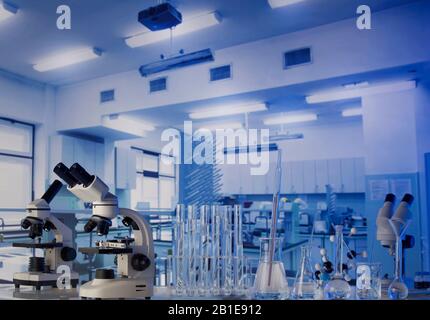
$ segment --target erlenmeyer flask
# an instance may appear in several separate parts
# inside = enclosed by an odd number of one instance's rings
[[[313,300],[317,289],[317,285],[316,281],[314,277],[314,273],[312,270],[310,259],[310,250],[309,246],[301,246],[301,258],[300,262],[299,269],[296,276],[292,293],[292,298],[298,300]]]
[[[332,300],[336,300],[349,299],[351,295],[351,288],[347,281],[344,279],[342,267],[343,265],[343,225],[335,225],[335,258],[334,262],[336,270],[334,275],[324,288],[324,295],[325,299]]]
[[[271,300],[282,300],[288,298],[289,292],[284,266],[281,257],[281,238],[260,238],[260,259],[256,275],[254,286],[254,299]],[[274,247],[274,251],[271,255],[270,249]],[[274,246],[272,246],[272,241],[274,241]]]

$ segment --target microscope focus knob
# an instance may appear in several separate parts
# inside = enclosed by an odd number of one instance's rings
[[[69,262],[67,261],[72,261],[76,259],[77,254],[75,249],[70,247],[63,247],[61,250],[61,259],[64,261]]]
[[[146,255],[142,254],[134,254],[132,257],[131,264],[134,270],[139,271],[143,271],[147,269],[151,264],[151,262],[149,258]]]

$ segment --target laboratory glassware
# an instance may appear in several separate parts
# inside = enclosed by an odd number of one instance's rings
[[[234,206],[233,229],[233,266],[233,279],[234,293],[237,295],[241,295],[245,294],[244,275],[245,266],[244,263],[243,245],[242,222],[242,207],[239,205]]]
[[[395,260],[394,258],[395,266],[395,274],[393,280],[389,286],[388,291],[388,297],[392,300],[402,300],[407,298],[408,294],[408,288],[405,283],[403,277],[402,267],[403,259],[403,253],[402,240],[411,221],[412,220],[408,220],[403,226],[397,221],[388,220],[392,227],[396,237],[395,248]]]
[[[287,299],[289,295],[289,290],[284,267],[281,256],[281,250],[282,238],[260,238],[260,258],[258,268],[256,274],[254,286],[253,290],[255,299],[268,300],[280,300]]]
[[[279,269],[279,263],[283,264],[280,259],[275,264],[275,254],[277,242],[276,238],[277,232],[277,227],[279,204],[279,200],[280,192],[282,171],[281,167],[282,157],[282,152],[278,149],[277,159],[277,163],[275,175],[275,186],[272,203],[272,215],[270,231],[270,235],[268,239],[261,239],[260,256],[260,263],[263,265],[258,269],[262,272],[257,276],[256,283],[258,279],[259,282],[263,281],[262,277],[263,275],[267,278],[265,280],[266,282],[265,287],[268,289],[273,286],[273,275],[275,267]],[[260,289],[263,289],[263,283],[258,283]],[[264,254],[264,260],[262,258]],[[265,246],[269,246],[266,248]]]
[[[178,204],[176,210],[176,218],[174,228],[173,251],[173,255],[172,259],[173,265],[173,283],[177,295],[184,295],[186,292],[188,273],[186,253],[186,209],[184,205]]]
[[[210,256],[210,205],[202,205],[200,209],[200,221],[199,219],[200,227],[200,250],[199,254],[200,260],[198,282],[198,287],[199,295],[203,296],[208,294],[208,289],[210,286]]]
[[[317,288],[317,283],[311,266],[310,255],[310,246],[301,246],[301,256],[299,268],[297,272],[294,284],[292,291],[292,298],[298,300],[314,300]]]
[[[357,263],[356,274],[356,298],[360,300],[377,300],[381,299],[381,273],[382,267],[381,263],[373,263],[361,262]]]
[[[343,237],[343,225],[334,225],[335,233],[335,257],[334,261],[335,269],[335,273],[325,286],[324,289],[324,295],[325,299],[332,300],[338,300],[349,299],[351,295],[351,288],[347,281],[344,279],[343,268],[343,246],[344,242]]]
[[[198,211],[197,206],[193,205],[188,205],[187,228],[187,242],[188,244],[186,248],[188,252],[187,256],[188,260],[188,277],[187,294],[191,296],[195,295],[198,289],[198,285],[197,278],[198,280],[199,261],[198,257],[200,241],[200,231],[198,227]]]

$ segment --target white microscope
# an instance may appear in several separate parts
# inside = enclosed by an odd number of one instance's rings
[[[51,213],[49,204],[60,190],[62,186],[61,181],[55,180],[41,198],[30,203],[26,208],[27,216],[22,220],[21,225],[24,230],[29,229],[29,236],[35,242],[13,243],[13,247],[29,248],[33,249],[33,255],[30,259],[28,272],[23,272],[15,273],[13,277],[13,282],[17,290],[22,286],[34,286],[38,292],[45,286],[58,287],[57,279],[63,277],[63,273],[57,273],[57,268],[64,265],[70,269],[70,286],[75,289],[79,281],[79,275],[75,272],[71,272],[73,261],[76,257],[76,252],[74,248],[73,235],[73,231]],[[52,242],[41,243],[41,239],[44,230],[47,232],[52,231],[55,237]],[[44,249],[44,257],[36,257],[34,253],[36,249]]]
[[[396,198],[394,194],[387,194],[384,201],[384,205],[380,209],[378,213],[376,222],[377,228],[377,239],[381,244],[384,247],[388,249],[390,255],[394,255],[395,253],[396,233],[400,234],[402,229],[408,222],[411,218],[412,214],[409,208],[412,205],[414,198],[411,194],[405,194],[402,199],[396,211],[394,211],[394,205]],[[414,237],[407,234],[403,240],[403,249],[412,248],[414,244]],[[397,229],[395,233],[393,226]]]
[[[86,248],[80,248],[79,251],[86,254],[116,254],[117,268],[117,277],[112,269],[97,269],[95,279],[81,286],[79,296],[84,299],[120,299],[141,298],[150,299],[153,294],[153,287],[155,276],[155,258],[151,225],[143,217],[133,210],[118,207],[117,197],[109,192],[108,186],[99,178],[90,174],[77,163],[68,168],[60,162],[53,171],[68,184],[68,190],[83,201],[92,203],[93,214],[83,229],[87,232],[92,232],[95,228],[99,236],[107,236],[109,228],[112,224],[111,220],[119,215],[123,217],[122,223],[126,226],[132,228],[134,238],[128,238],[103,241],[96,242],[96,247]]]

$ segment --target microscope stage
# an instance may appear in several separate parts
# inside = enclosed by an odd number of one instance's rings
[[[24,242],[22,243],[13,243],[12,245],[13,247],[26,248],[45,249],[47,249],[63,247],[63,243],[50,242],[48,243],[38,243],[28,242]]]
[[[101,248],[95,247],[88,247],[86,248],[79,248],[78,251],[85,254],[128,254],[133,252],[133,248],[107,248],[99,247]]]

